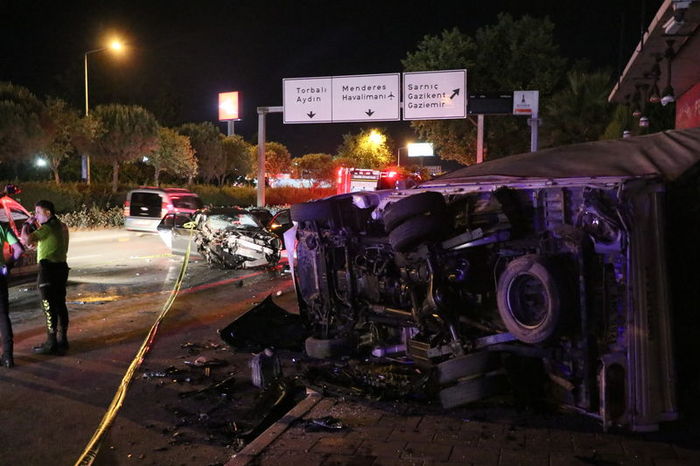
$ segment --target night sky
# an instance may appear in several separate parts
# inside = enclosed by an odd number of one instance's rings
[[[472,35],[478,27],[495,23],[498,12],[508,12],[517,17],[526,14],[538,17],[549,16],[556,25],[555,33],[563,54],[572,60],[586,59],[594,66],[616,70],[625,64],[640,36],[641,23],[648,24],[662,0],[515,0],[509,1],[435,0],[430,2],[365,0],[291,1],[178,1],[143,0],[139,1],[72,1],[0,0],[0,80],[24,86],[42,98],[48,95],[62,97],[82,111],[84,104],[83,52],[103,46],[104,38],[115,32],[130,43],[128,54],[118,59],[105,52],[89,55],[90,106],[114,102],[140,104],[154,112],[163,125],[175,125],[191,121],[217,121],[217,92],[239,90],[242,96],[242,120],[235,125],[236,132],[251,140],[257,133],[256,107],[282,105],[282,78],[402,72],[401,60],[426,36],[454,27]],[[268,139],[286,143],[294,156],[310,152],[335,152],[343,133],[356,132],[369,124],[282,125],[281,113],[268,116]],[[379,127],[387,128],[399,145],[412,136],[408,122],[378,123]]]

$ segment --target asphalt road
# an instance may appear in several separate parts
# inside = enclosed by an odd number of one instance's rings
[[[182,265],[183,257],[172,255],[157,234],[133,232],[124,230],[72,231],[67,262],[71,268],[67,290],[67,299],[72,312],[77,313],[87,305],[117,301],[127,296],[143,295],[153,293],[170,292]],[[10,287],[13,322],[19,323],[36,316],[38,312],[38,297],[34,283],[30,281]],[[197,256],[193,255],[190,260],[185,286],[192,287],[247,275],[250,271],[237,271],[212,269]]]
[[[71,270],[68,289],[71,349],[66,356],[35,356],[30,349],[44,340],[44,325],[34,284],[12,286],[10,296],[11,315],[15,334],[15,369],[0,368],[0,465],[73,465],[98,426],[118,387],[126,370],[170,294],[183,261],[182,257],[170,255],[157,236],[116,230],[72,233],[69,260]],[[222,328],[267,296],[292,289],[289,275],[280,270],[213,270],[199,260],[193,260],[188,266],[181,292],[159,330],[152,349],[131,385],[126,400],[117,420],[103,443],[95,464],[223,464],[234,452],[225,434],[235,428],[228,425],[229,421],[235,423],[237,414],[251,407],[256,391],[251,385],[247,365],[250,354],[235,354],[220,340],[216,330]],[[178,392],[200,389],[232,375],[237,379],[232,398],[195,400],[186,408],[182,407]],[[206,370],[186,365],[198,356],[225,361],[227,365]],[[170,367],[189,373],[187,382],[170,377],[143,377],[148,372],[161,372]],[[213,418],[225,412],[224,425],[212,429]]]

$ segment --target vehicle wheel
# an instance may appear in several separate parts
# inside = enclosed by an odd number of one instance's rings
[[[440,390],[438,394],[443,408],[448,409],[460,406],[483,399],[501,392],[507,383],[503,374],[497,373],[488,376],[475,378],[463,381],[453,386]]]
[[[436,240],[440,239],[444,235],[445,229],[445,216],[434,216],[417,216],[407,220],[389,233],[389,241],[392,247],[395,251],[402,252],[408,251],[422,241],[430,237],[431,239]]]
[[[496,352],[482,351],[483,352],[474,353],[457,357],[437,364],[436,369],[437,382],[442,385],[452,383],[460,378],[478,375],[496,370],[500,365],[500,354]]]
[[[432,215],[443,215],[446,210],[446,205],[443,195],[437,192],[423,192],[399,200],[393,203],[388,205],[383,215],[383,219],[386,231],[390,232],[406,220],[412,217],[429,213]]]
[[[299,222],[306,221],[320,220],[330,218],[333,212],[332,207],[332,202],[328,200],[316,200],[318,201],[304,202],[306,203],[293,204],[290,209],[291,220]]]
[[[561,319],[563,293],[558,281],[545,263],[542,257],[535,255],[525,255],[510,262],[498,280],[497,295],[497,302],[499,313],[505,325],[513,336],[522,342],[531,343],[539,343],[545,341],[554,335]]]
[[[305,351],[308,356],[315,359],[325,359],[338,357],[343,355],[347,355],[350,351],[351,346],[349,340],[345,338],[321,339],[309,337],[305,341]]]

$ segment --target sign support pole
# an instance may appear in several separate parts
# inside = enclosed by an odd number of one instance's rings
[[[483,114],[477,114],[477,146],[476,163],[478,164],[483,163],[484,159],[483,155],[484,145],[484,127],[485,119]]]
[[[266,113],[283,113],[283,106],[276,106],[274,107],[257,107],[258,119],[258,160],[257,183],[257,207],[265,207],[265,155],[266,151],[265,147],[266,133]]]
[[[229,120],[227,123],[227,136],[231,136],[235,134],[234,126],[234,122],[233,120]]]
[[[538,150],[538,133],[539,121],[537,113],[533,113],[531,118],[527,121],[530,125],[531,129],[531,144],[530,149],[532,153]]]

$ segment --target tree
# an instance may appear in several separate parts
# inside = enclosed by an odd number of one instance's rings
[[[553,92],[563,72],[566,61],[559,54],[558,48],[553,38],[554,24],[547,19],[538,19],[526,16],[516,20],[508,14],[500,14],[495,25],[480,28],[472,38],[456,29],[445,31],[438,37],[426,36],[414,52],[409,52],[402,62],[406,71],[417,71],[464,68],[469,70],[469,88],[476,91],[489,92],[535,89],[539,90],[541,101]],[[411,123],[421,138],[433,142],[441,158],[468,164],[475,162],[475,126],[467,120],[443,120],[439,121],[415,121]],[[529,143],[529,129],[524,117],[500,116],[487,119],[487,142],[490,156],[501,156],[527,150]]]
[[[265,171],[268,177],[272,177],[282,173],[290,173],[292,166],[291,155],[287,147],[280,143],[274,142],[266,142],[265,147]],[[256,144],[251,150],[253,158],[256,161],[253,165],[251,174],[255,176],[257,168],[257,159],[258,147]]]
[[[5,82],[0,82],[0,161],[7,160],[15,161],[20,158],[25,157],[43,148],[51,137],[53,129],[45,107],[28,89]]]
[[[182,135],[189,137],[191,145],[195,152],[199,169],[199,172],[206,182],[210,182],[214,179],[218,179],[221,175],[225,173],[225,162],[223,158],[221,142],[222,135],[218,128],[210,122],[204,122],[200,123],[188,123],[183,125],[176,129]]]
[[[141,107],[116,104],[99,105],[91,114],[99,122],[100,128],[88,144],[87,151],[90,155],[103,162],[112,164],[112,191],[117,192],[119,169],[120,163],[132,161],[151,153],[158,143],[158,126],[154,116]]]
[[[74,150],[73,136],[81,130],[81,124],[80,117],[76,111],[68,106],[66,102],[60,99],[54,98],[48,98],[46,105],[48,117],[54,129],[53,134],[43,151],[47,158],[54,177],[54,181],[58,184],[61,182],[59,168],[61,164]]]
[[[610,79],[608,74],[600,72],[594,73],[587,73],[579,71],[572,71],[567,74],[568,87],[553,95],[544,108],[543,117],[544,123],[542,129],[544,146],[553,146],[597,140],[601,138],[610,120],[612,105],[608,103],[607,98],[610,91]]]
[[[224,177],[229,174],[233,174],[238,176],[249,174],[253,166],[253,160],[251,151],[252,146],[248,143],[239,135],[226,136],[221,140],[221,144],[225,170],[221,174],[219,180],[219,184],[223,184]]]
[[[393,155],[389,148],[387,137],[382,133],[375,129],[370,130],[366,129],[357,134],[350,133],[343,135],[343,143],[338,147],[337,154],[337,158],[352,160],[353,164],[356,168],[376,168],[380,169],[390,164],[393,159]]]
[[[326,181],[332,181],[334,176],[334,167],[333,158],[330,154],[320,153],[310,153],[293,160],[293,164],[298,177],[305,179],[312,179],[317,182]]]
[[[147,163],[154,167],[154,184],[159,187],[160,172],[166,171],[174,175],[196,175],[197,167],[196,159],[188,137],[180,135],[172,129],[161,127],[159,130],[158,145],[148,157]]]

